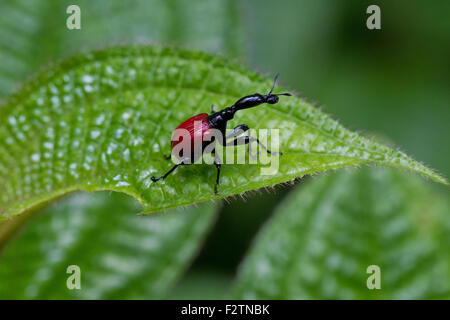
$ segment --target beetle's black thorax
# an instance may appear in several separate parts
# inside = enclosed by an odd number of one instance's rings
[[[208,116],[207,120],[211,127],[217,129],[221,131],[224,131],[226,127],[227,123],[227,121],[231,120],[234,116],[235,111],[233,105],[232,107],[228,107],[220,111],[213,113],[212,114]]]

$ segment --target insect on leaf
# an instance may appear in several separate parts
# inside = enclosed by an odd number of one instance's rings
[[[280,150],[284,153],[279,159],[279,170],[271,175],[261,175],[261,168],[268,165],[223,165],[219,196],[212,193],[216,172],[215,167],[203,164],[181,167],[164,181],[152,184],[151,177],[165,172],[173,165],[162,156],[170,153],[170,140],[173,129],[184,120],[198,113],[209,112],[211,104],[222,107],[231,106],[239,97],[257,92],[267,93],[273,81],[219,57],[197,52],[157,46],[125,46],[81,54],[48,69],[26,84],[0,107],[0,207],[3,211],[1,218],[13,217],[39,204],[75,190],[93,191],[106,189],[123,192],[138,199],[147,213],[219,198],[287,181],[301,176],[344,167],[374,164],[411,170],[438,182],[448,184],[444,178],[401,152],[372,141],[348,130],[299,97],[281,97],[279,103],[241,111],[229,125],[246,124],[255,129],[267,128],[280,129]],[[276,92],[287,91],[276,87]]]

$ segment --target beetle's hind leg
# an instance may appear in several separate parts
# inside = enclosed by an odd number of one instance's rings
[[[169,175],[179,166],[183,165],[185,163],[181,162],[179,163],[174,165],[168,172],[161,176],[157,178],[153,176],[151,178],[152,181],[155,182],[159,181],[160,179],[164,179]]]

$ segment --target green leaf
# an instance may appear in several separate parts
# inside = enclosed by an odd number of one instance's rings
[[[431,188],[420,179],[395,170],[383,168],[365,168],[358,171],[348,171],[318,178],[295,190],[281,205],[276,213],[261,231],[240,269],[233,293],[233,298],[260,299],[398,299],[450,298],[450,263],[448,234],[450,230],[448,215],[450,206],[448,199],[433,192]],[[378,265],[381,271],[381,289],[369,290],[366,285],[368,279],[373,273],[365,273],[369,265]]]
[[[240,23],[235,1],[223,0],[208,1],[200,0],[130,0],[125,2],[105,0],[77,0],[76,2],[69,0],[46,1],[10,0],[1,0],[0,5],[1,18],[0,25],[0,97],[4,97],[8,93],[29,75],[48,63],[76,53],[87,48],[99,48],[113,44],[147,42],[174,43],[212,52],[226,53],[231,56],[240,56],[242,41]],[[81,12],[81,30],[67,30],[66,19],[70,16],[66,12],[67,7],[73,4],[79,5]]]
[[[0,2],[0,11],[3,15],[0,24],[0,97],[5,96],[15,86],[26,77],[48,63],[71,55],[87,48],[100,48],[116,43],[144,43],[155,42],[172,43],[213,52],[222,52],[234,57],[240,56],[241,32],[235,1],[222,0],[212,1],[194,0],[190,1],[178,0],[131,0],[124,3],[106,0],[80,0],[75,3],[81,8],[81,30],[67,30],[66,25],[67,14],[65,9],[74,3],[69,0],[47,1],[5,0]],[[152,261],[148,271],[155,271],[153,266],[179,262],[179,266],[168,266],[166,275],[179,273],[190,257],[187,247],[193,243],[187,240],[184,259],[173,259],[167,254],[152,255],[152,259],[161,257],[162,261]],[[33,215],[25,214],[10,222],[0,226],[0,249],[6,242]],[[199,214],[193,213],[195,217],[187,219],[175,215],[185,227],[177,229],[177,233],[182,235],[191,232],[194,225],[201,227],[201,222],[194,219],[206,219]],[[173,282],[173,277],[163,276],[159,282],[152,278],[148,279],[155,290],[147,292],[146,297],[161,296],[158,288],[162,290]],[[58,231],[58,239],[64,238],[65,232],[74,237],[85,229],[66,228]],[[94,203],[75,207],[80,210],[97,208],[102,211],[99,196],[95,196]],[[33,228],[50,232],[44,218],[33,222]],[[109,216],[97,211],[93,218],[98,225],[102,225],[98,218],[103,217],[107,226]],[[158,242],[165,240],[166,232],[156,232],[153,241]],[[15,166],[3,160],[6,155],[0,155],[0,165]],[[163,223],[168,222],[170,233],[175,222],[162,218]],[[103,294],[109,297],[115,296],[114,291],[107,289]],[[126,211],[129,206],[119,204],[115,198],[114,203]],[[115,251],[109,247],[103,249],[110,255],[114,255]],[[69,296],[85,297],[94,295],[91,291],[88,295],[81,294]],[[0,214],[5,207],[0,200]],[[26,263],[26,257],[22,257],[19,264]],[[132,290],[127,289],[125,295],[134,294]],[[52,297],[65,297],[61,294],[57,292]],[[117,254],[121,255],[123,250],[119,246]],[[116,227],[118,235],[123,233],[120,228]],[[120,277],[120,273],[107,276]],[[104,232],[96,225],[98,233]],[[27,123],[36,129],[35,123]],[[9,185],[5,188],[14,192]],[[182,239],[174,235],[174,240]],[[13,287],[12,280],[7,284]],[[198,240],[195,246],[202,244]],[[15,296],[24,296],[23,292]],[[0,128],[5,125],[0,121]],[[72,132],[80,129],[71,128]],[[0,120],[5,119],[0,114]],[[161,246],[162,250],[167,247]]]
[[[337,168],[367,164],[378,164],[412,170],[441,183],[447,183],[445,179],[404,154],[369,140],[349,131],[302,99],[295,97],[282,97],[280,103],[241,112],[229,127],[245,122],[252,128],[280,128],[281,149],[280,166],[277,174],[264,176],[260,174],[261,165],[224,165],[219,196],[212,192],[216,172],[214,166],[194,165],[180,168],[176,174],[159,183],[152,183],[150,177],[166,171],[172,164],[163,159],[163,155],[169,153],[171,132],[183,120],[198,113],[209,111],[211,103],[222,107],[232,105],[240,96],[256,92],[266,92],[272,81],[218,57],[198,52],[155,46],[127,46],[82,54],[49,69],[27,84],[0,107],[0,206],[3,210],[2,218],[12,217],[41,203],[75,190],[97,191],[107,189],[126,193],[139,200],[145,213],[158,211],[240,193],[290,180],[300,176]]]
[[[174,283],[197,251],[216,216],[215,206],[209,205],[170,213],[147,216],[132,215],[140,210],[133,199],[120,193],[99,192],[92,194],[80,193],[58,201],[30,223],[29,227],[3,251],[0,257],[0,299],[149,299],[162,298],[167,289]],[[67,278],[72,274],[65,273],[69,265],[78,265],[81,271],[81,290],[69,290],[66,285]]]

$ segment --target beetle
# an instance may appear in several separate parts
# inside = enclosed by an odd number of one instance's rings
[[[225,142],[220,139],[216,140],[224,147],[248,144],[250,149],[250,143],[257,142],[269,155],[275,155],[276,153],[272,152],[257,139],[249,135],[236,137],[249,130],[248,125],[244,124],[236,126],[227,136],[225,134],[227,122],[232,119],[237,111],[255,107],[265,103],[270,104],[274,104],[278,103],[280,95],[287,96],[291,96],[291,93],[282,93],[276,94],[272,93],[275,87],[279,74],[277,73],[274,78],[272,87],[269,92],[265,95],[258,93],[242,97],[231,106],[217,112],[214,111],[214,106],[211,106],[211,114],[203,113],[194,116],[181,123],[176,129],[184,129],[188,131],[190,136],[192,147],[197,139],[202,141],[202,149],[200,155],[205,151],[206,146],[214,140],[206,141],[205,136],[210,129],[218,129],[224,138],[225,136]],[[164,179],[174,171],[178,167],[186,164],[193,163],[199,158],[192,151],[189,155],[176,155],[179,161],[168,171],[163,175],[157,178],[152,175],[151,180],[154,182]],[[215,155],[214,161],[217,171],[217,175],[213,193],[218,194],[217,188],[219,184],[221,165],[220,160],[215,154],[215,148],[210,152]],[[176,145],[183,140],[175,141],[172,140],[172,151]],[[195,127],[194,122],[200,123],[200,126]],[[165,156],[166,159],[170,159],[170,156]],[[227,142],[231,137],[233,140]]]

